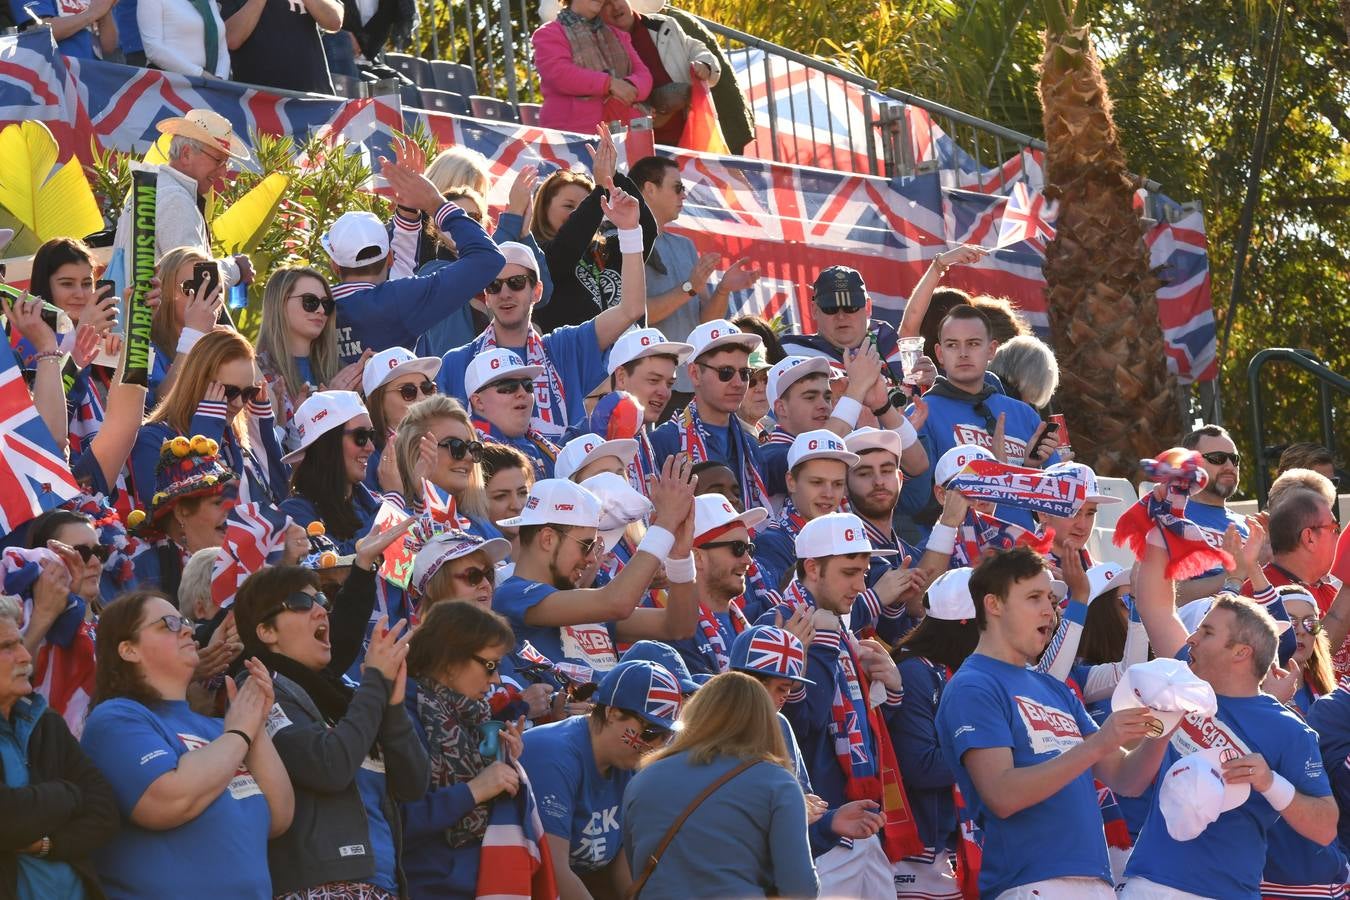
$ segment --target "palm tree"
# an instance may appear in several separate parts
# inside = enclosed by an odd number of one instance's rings
[[[1179,408],[1175,398],[1175,380],[1163,365],[1166,358],[1144,230],[1132,202],[1138,179],[1128,174],[1105,81],[1089,32],[1087,4],[1081,0],[1043,0],[1047,24],[1040,82],[1046,152],[1046,194],[1060,201],[1056,238],[1048,245],[1044,267],[1052,340],[1061,368],[1061,396],[1074,398],[1064,409],[1078,457],[1104,475],[1128,476],[1136,472],[1138,460],[1174,443],[1180,435]]]

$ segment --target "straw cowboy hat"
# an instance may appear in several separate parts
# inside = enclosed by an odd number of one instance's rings
[[[238,159],[249,159],[249,152],[246,146],[233,132],[229,121],[214,111],[202,109],[191,109],[184,116],[169,118],[156,123],[158,132],[186,137],[227,153],[231,157]]]

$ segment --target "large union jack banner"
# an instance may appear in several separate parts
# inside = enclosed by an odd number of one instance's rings
[[[841,91],[811,99],[817,112],[797,134],[818,144],[811,158],[829,169],[744,157],[725,157],[661,148],[678,162],[689,192],[684,213],[671,229],[691,238],[701,251],[719,251],[726,262],[748,256],[762,276],[757,287],[734,299],[734,311],[780,316],[794,328],[811,331],[809,292],[817,272],[828,265],[850,265],[864,275],[878,317],[897,324],[907,297],[935,255],[962,242],[994,247],[1009,192],[1018,182],[1038,191],[1044,184],[1041,153],[1024,149],[999,166],[985,170],[920,109],[905,107],[915,162],[932,164],[922,174],[890,180],[847,171],[855,167],[825,153],[830,142],[847,147],[846,136],[864,125],[859,88],[821,79],[795,80],[765,79],[759,93],[781,113],[801,106],[790,92]],[[155,137],[154,122],[194,107],[210,107],[228,118],[241,136],[263,133],[305,136],[323,129],[369,159],[388,154],[394,132],[421,123],[443,145],[465,145],[485,154],[495,175],[490,204],[504,207],[512,172],[532,163],[543,171],[588,165],[587,136],[515,124],[401,109],[396,96],[364,100],[279,96],[240,85],[58,56],[48,30],[38,29],[0,39],[0,123],[34,117],[49,122],[65,150],[87,159],[91,140],[102,147],[142,152]],[[1150,224],[1147,238],[1153,265],[1165,284],[1158,294],[1159,315],[1167,342],[1168,364],[1184,384],[1215,377],[1215,336],[1204,225],[1201,214],[1159,197],[1167,221]],[[977,265],[950,270],[945,283],[971,291],[1006,296],[1016,303],[1043,336],[1047,333],[1042,248],[1024,241],[993,252]]]

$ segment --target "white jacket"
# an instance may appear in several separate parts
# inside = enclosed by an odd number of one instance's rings
[[[168,165],[159,165],[156,183],[156,260],[169,251],[181,246],[199,247],[208,258],[212,255],[206,223],[197,205],[197,190],[195,181]],[[113,248],[123,250],[128,282],[132,280],[132,259],[130,252],[132,237],[131,219],[133,208],[132,196],[128,195],[117,224]],[[239,268],[234,258],[226,257],[220,261],[225,288],[239,282]]]
[[[721,74],[720,66],[715,56],[702,42],[691,36],[686,35],[675,20],[668,16],[657,14],[643,14],[640,19],[660,23],[656,36],[656,46],[666,72],[674,82],[688,82],[692,80],[691,67],[694,62],[704,63],[709,67],[711,74],[707,82],[709,88],[717,84]],[[640,20],[637,27],[646,27]]]
[[[205,30],[202,18],[190,0],[138,0],[136,11],[137,22],[148,62],[164,70],[191,76],[203,75],[205,60]],[[230,78],[230,57],[226,41],[225,25],[216,2],[210,3],[217,30],[218,40],[217,62],[214,71],[208,73],[224,80]]]

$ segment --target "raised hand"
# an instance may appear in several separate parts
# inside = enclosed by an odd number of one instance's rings
[[[912,427],[917,431],[921,430],[926,422],[929,414],[929,406],[921,393],[915,392],[911,398],[913,409],[905,414]]]
[[[362,379],[364,368],[368,360],[374,355],[374,351],[367,348],[358,359],[339,370],[331,379],[330,388],[336,390],[354,391],[358,390]]]
[[[216,326],[224,298],[219,286],[202,296],[198,296],[195,291],[188,294],[188,302],[184,310],[183,324],[185,328],[190,328],[203,333],[208,333]]]
[[[106,288],[103,294],[85,306],[78,318],[77,325],[90,325],[100,334],[109,332],[116,323],[118,318],[118,299],[112,295],[111,288]]]
[[[25,292],[21,299],[12,300],[6,295],[0,295],[4,313],[13,329],[17,329],[20,335],[28,340],[39,353],[53,352],[58,349],[56,335],[49,325],[42,319],[43,302],[41,298],[35,298]]]
[[[797,637],[804,647],[809,647],[814,637],[816,630],[812,615],[812,610],[804,604],[794,608],[790,616],[785,622],[782,618],[781,613],[776,614],[776,626],[785,630]]]
[[[963,245],[954,249],[940,253],[934,259],[944,270],[959,265],[967,265],[975,263],[987,256],[990,252],[987,248],[969,245]]]
[[[521,216],[525,221],[524,228],[528,230],[535,193],[539,180],[539,171],[537,166],[527,165],[518,172],[512,182],[508,197],[507,211]]]
[[[615,187],[612,178],[605,184],[610,196],[601,198],[600,204],[603,214],[620,229],[625,230],[638,227],[640,218],[640,206],[636,198],[621,189]]]
[[[363,663],[362,670],[373,668],[378,672],[397,689],[397,682],[405,664],[411,632],[405,634],[406,622],[400,620],[391,627],[387,627],[387,617],[382,615],[374,626]]]
[[[360,568],[370,569],[387,548],[417,520],[417,516],[408,516],[392,527],[379,533],[373,529],[356,542],[354,563]]]
[[[870,341],[866,341],[859,347],[845,354],[843,363],[848,382],[847,395],[858,401],[862,400],[871,390],[880,377],[884,365],[876,348]]]
[[[436,466],[440,449],[432,432],[428,432],[419,439],[418,454],[414,464],[414,474],[419,480],[418,488],[420,489],[420,479],[428,478]],[[387,444],[386,449],[391,445]]]
[[[394,161],[380,158],[380,174],[385,177],[393,193],[396,204],[401,207],[420,211],[433,216],[446,201],[433,183],[419,170],[414,170]]]
[[[760,277],[760,273],[755,269],[752,261],[747,258],[742,258],[735,261],[723,275],[719,288],[732,293],[748,289],[756,285]]]
[[[587,148],[592,158],[592,174],[596,184],[603,184],[613,179],[617,165],[617,150],[614,144],[613,139],[605,123],[601,123],[597,126],[598,148],[592,149],[588,143]]]
[[[649,477],[649,497],[655,509],[654,524],[675,533],[683,519],[692,515],[695,479],[692,473],[692,466],[686,454],[680,453],[667,458],[658,477]]]
[[[71,351],[71,356],[77,367],[82,369],[90,365],[98,355],[102,338],[94,326],[86,324],[76,326],[74,346]]]

